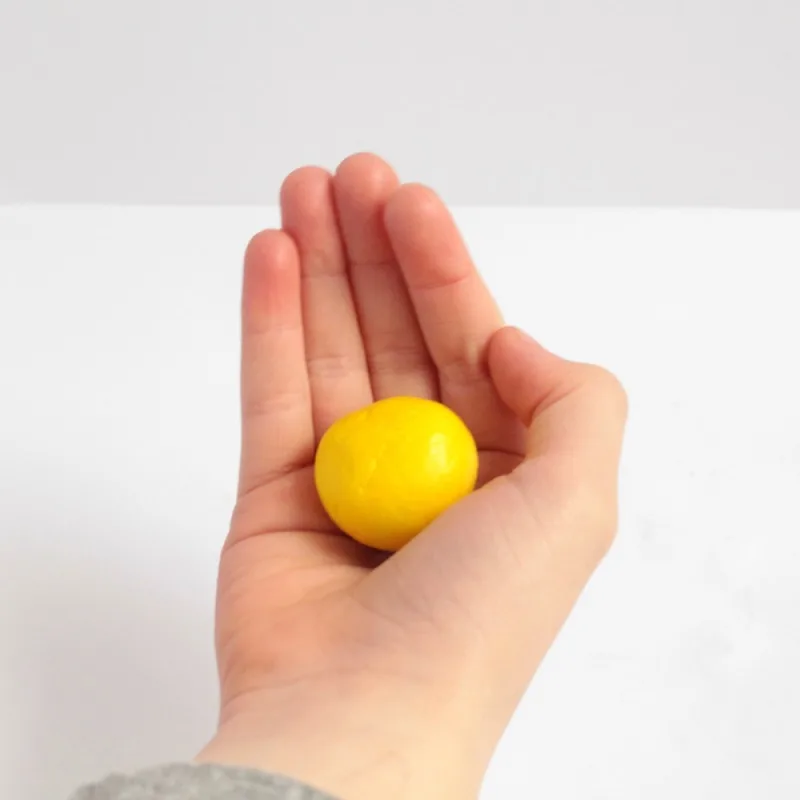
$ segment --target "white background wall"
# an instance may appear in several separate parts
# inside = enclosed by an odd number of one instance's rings
[[[271,203],[284,172],[306,161],[332,166],[351,150],[374,149],[396,163],[404,177],[431,182],[455,204],[679,205],[800,206],[800,4],[795,0],[411,0],[384,2],[369,0],[141,0],[126,3],[103,0],[0,0],[0,202]]]

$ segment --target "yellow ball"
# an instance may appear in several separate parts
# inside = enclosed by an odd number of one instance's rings
[[[477,478],[478,456],[475,442],[468,428],[454,412],[438,402],[410,397],[394,397],[378,401],[337,421],[329,428],[320,441],[315,460],[315,482],[323,506],[338,527],[357,541],[377,549],[393,551],[403,546],[448,507],[472,491]]]

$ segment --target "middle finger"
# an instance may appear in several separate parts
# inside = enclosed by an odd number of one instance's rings
[[[350,277],[358,311],[373,391],[376,399],[399,395],[438,398],[438,382],[435,368],[428,352],[407,288],[384,227],[383,214],[386,203],[399,186],[399,180],[390,166],[376,155],[364,153],[349,157],[339,166],[334,179],[334,192],[340,225],[348,256]]]

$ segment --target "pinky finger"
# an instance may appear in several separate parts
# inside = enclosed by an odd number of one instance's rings
[[[245,258],[242,300],[242,362],[241,366],[242,444],[239,494],[244,494],[287,472],[312,462],[314,443],[310,396],[305,360],[301,303],[301,285],[299,256],[293,239],[283,231],[269,230],[256,235],[249,244]]]

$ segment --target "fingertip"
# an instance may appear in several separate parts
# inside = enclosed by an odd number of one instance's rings
[[[288,173],[281,186],[281,195],[292,192],[298,189],[329,181],[332,176],[329,170],[321,166],[312,164],[299,167]]]
[[[287,266],[296,256],[296,248],[293,238],[286,232],[279,229],[266,229],[255,234],[250,240],[245,251],[245,265],[256,267],[268,264],[278,268]]]
[[[297,323],[299,296],[299,258],[295,241],[285,231],[271,229],[260,232],[253,236],[247,246],[245,254],[242,293],[242,311],[245,331],[256,331],[273,324]]]
[[[381,200],[386,201],[397,188],[399,180],[393,168],[383,159],[373,153],[356,153],[344,159],[337,168],[334,177],[334,184],[337,195],[346,195],[353,203],[364,204]]]
[[[312,217],[329,204],[330,199],[332,176],[328,170],[318,166],[306,166],[296,169],[287,175],[280,188],[280,203],[284,220],[288,215],[290,219],[297,215]]]
[[[384,224],[411,293],[454,286],[470,278],[479,278],[465,242],[448,208],[433,190],[423,184],[405,184],[396,191],[387,204],[384,215]],[[491,306],[490,315],[494,321],[498,315],[484,287],[475,288],[481,306]]]
[[[544,397],[547,389],[549,375],[543,373],[549,353],[535,340],[521,329],[513,326],[505,326],[497,331],[490,340],[487,350],[487,359],[488,371],[498,393],[503,401],[520,420],[527,426]]]
[[[500,353],[510,350],[528,349],[532,346],[539,346],[537,342],[526,332],[517,326],[511,325],[505,325],[496,332],[491,339],[489,347],[491,352],[496,350]]]
[[[439,220],[444,216],[449,217],[449,213],[440,197],[428,186],[418,183],[406,183],[398,188],[387,203],[384,214],[384,219],[388,229],[392,229],[396,233],[403,233],[421,225],[428,225]]]
[[[394,257],[383,220],[384,207],[399,185],[399,180],[391,167],[377,156],[367,153],[360,153],[349,157],[340,164],[333,179],[333,188],[339,224],[351,264],[368,264],[390,262]]]
[[[537,340],[521,328],[507,324],[495,332],[489,342],[487,356],[489,363],[498,367],[511,366],[517,364],[533,364],[533,362],[551,359],[561,360],[549,351]]]

